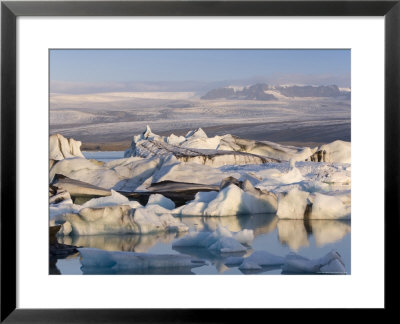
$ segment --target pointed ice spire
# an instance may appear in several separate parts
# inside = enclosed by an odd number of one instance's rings
[[[191,137],[208,138],[208,137],[204,131],[203,132],[202,128],[197,128],[199,129],[193,130],[188,132],[185,137],[187,138]]]

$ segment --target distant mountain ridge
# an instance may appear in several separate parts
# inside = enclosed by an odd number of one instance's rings
[[[270,86],[263,83],[259,83],[240,89],[236,89],[232,87],[227,87],[212,89],[202,96],[201,99],[210,100],[217,99],[240,100],[278,100],[277,95],[288,97],[343,97],[350,100],[350,92],[340,90],[337,85],[315,86],[308,85],[302,86],[297,85],[289,86]]]

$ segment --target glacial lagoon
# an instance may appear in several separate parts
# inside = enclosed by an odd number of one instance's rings
[[[189,232],[175,233],[164,232],[153,234],[62,236],[58,237],[58,243],[113,252],[118,251],[140,253],[162,256],[169,255],[175,256],[186,255],[198,260],[202,260],[202,265],[189,268],[170,268],[166,267],[152,270],[118,269],[107,267],[98,267],[90,269],[83,267],[80,253],[76,253],[65,258],[59,259],[50,268],[50,274],[60,274],[71,275],[82,274],[86,275],[99,274],[151,274],[190,275],[194,274],[213,275],[249,275],[264,274],[277,275],[282,274],[282,265],[264,266],[258,269],[240,269],[239,264],[233,265],[228,262],[230,258],[236,257],[245,259],[257,251],[263,251],[284,258],[291,253],[310,259],[318,259],[335,250],[343,261],[346,274],[351,274],[351,220],[321,220],[311,219],[307,220],[281,219],[273,214],[255,214],[222,217],[177,217],[180,221],[189,227]],[[211,233],[220,227],[225,228],[233,233],[245,230],[253,230],[254,238],[251,243],[246,245],[246,252],[223,253],[209,250],[203,247],[177,247],[172,244],[192,232],[206,232]],[[86,158],[107,162],[124,157],[122,152],[118,150],[113,152],[82,152]]]

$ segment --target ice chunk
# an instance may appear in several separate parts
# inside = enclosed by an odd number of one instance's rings
[[[105,165],[114,171],[123,179],[114,185],[113,189],[121,191],[133,191],[135,190],[146,181],[148,181],[153,176],[154,172],[160,168],[164,161],[158,157],[153,157],[145,159],[132,157],[131,158],[118,160],[108,163]]]
[[[312,207],[311,211],[310,218],[315,219],[329,219],[350,218],[350,206],[345,204],[342,199],[336,196],[331,195],[327,195],[319,193],[315,193],[310,197],[312,202]]]
[[[106,251],[93,248],[79,248],[78,250],[81,256],[80,261],[82,265],[82,269],[83,273],[104,273],[104,269],[108,269],[110,273],[153,273],[157,273],[158,269],[165,271],[169,269],[174,273],[177,269],[184,268],[190,269],[196,267],[203,266],[205,261],[191,257],[191,256],[176,254],[166,254],[160,255],[147,253],[127,252],[116,251],[114,252]]]
[[[136,142],[132,142],[132,146],[130,150],[125,152],[125,157],[136,156],[146,158],[154,156],[173,156],[178,160],[182,162],[189,162],[208,165],[216,167],[229,164],[232,165],[255,164],[259,164],[275,162],[280,162],[279,160],[252,154],[250,153],[235,151],[225,151],[213,149],[201,148],[188,148],[181,145],[173,145],[162,141],[147,139]],[[197,144],[196,146],[208,147],[211,145],[201,144]],[[203,139],[197,139],[196,141],[203,142]]]
[[[62,160],[66,158],[76,157],[80,157],[84,158],[84,157],[80,150],[80,147],[82,143],[71,138],[68,139],[59,134],[55,134],[50,136],[49,141],[49,158],[53,160]]]
[[[334,142],[320,146],[317,150],[317,152],[324,152],[323,157],[324,155],[323,162],[334,162],[347,163],[351,163],[351,144],[352,143],[339,140],[334,141]]]
[[[234,172],[229,172],[228,174],[217,169],[212,167],[200,164],[194,163],[182,163],[178,162],[175,158],[171,158],[165,161],[162,166],[154,173],[153,178],[153,182],[169,181],[192,183],[212,185],[219,185],[221,181],[229,175],[238,177],[239,175]]]
[[[49,210],[49,216],[50,220],[52,220],[60,216],[65,215],[71,213],[78,213],[81,208],[81,206],[73,204],[72,201],[69,203],[65,203],[65,202],[58,204],[54,204],[50,205]]]
[[[182,232],[188,230],[188,226],[179,221],[179,219],[171,215],[168,210],[158,205],[154,205],[150,204],[143,208],[137,208],[134,213],[133,219],[140,229],[140,233],[153,233],[163,231],[175,231]]]
[[[239,269],[244,270],[260,270],[263,268],[260,265],[255,262],[249,261],[244,261],[239,267]]]
[[[272,198],[267,200],[256,196],[251,193],[244,191],[235,185],[232,184],[220,191],[215,199],[208,203],[207,207],[204,211],[204,215],[209,216],[221,216],[232,215],[247,214],[268,213],[272,213],[276,211],[275,203],[276,201]]]
[[[72,201],[70,193],[64,189],[60,188],[52,187],[56,189],[56,193],[53,195],[49,197],[49,204],[69,203],[72,203]]]
[[[90,197],[107,196],[111,194],[111,191],[104,188],[98,187],[82,181],[71,179],[63,175],[55,174],[55,175],[51,183],[51,187],[57,188],[57,190],[63,190],[68,191],[71,196],[80,197]]]
[[[142,207],[140,203],[136,201],[131,201],[126,197],[113,190],[111,190],[111,195],[109,196],[98,198],[94,198],[88,201],[82,205],[82,208],[90,207],[93,208],[99,208],[108,206],[123,205],[127,205],[131,207],[131,208],[135,208]]]
[[[159,205],[165,208],[166,209],[171,210],[175,208],[175,203],[171,200],[160,194],[153,194],[151,195],[150,196],[147,205]]]
[[[79,212],[63,214],[55,218],[55,224],[62,224],[65,222],[70,222],[72,228],[71,235],[86,235],[109,234],[143,234],[166,231],[187,231],[188,227],[170,214],[166,209],[158,205],[151,205],[144,207],[140,206],[133,210],[130,205],[139,203],[133,202],[122,202],[122,205],[114,205],[113,201],[121,202],[122,198],[118,197],[116,199],[106,202],[103,200],[87,204],[97,206],[95,207],[86,207],[80,208]]]
[[[243,188],[248,191],[241,190],[237,185],[233,184],[228,185],[217,193],[210,192],[205,194],[203,193],[198,193],[195,199],[184,206],[178,208],[173,211],[174,214],[187,215],[221,216],[223,216],[246,214],[269,213],[274,213],[276,210],[276,197],[271,194],[262,192],[257,190],[247,181]]]
[[[279,218],[296,219],[303,219],[306,211],[307,206],[309,203],[308,199],[309,193],[300,190],[296,188],[291,189],[288,193],[279,195],[278,200],[278,204],[277,215]]]
[[[310,260],[306,258],[293,253],[290,253],[285,259],[282,269],[282,273],[309,274],[314,274],[312,273],[321,274],[346,274],[346,271],[344,263],[340,255],[337,251],[333,250],[323,257],[318,259]]]
[[[106,167],[97,165],[84,158],[69,158],[60,161],[53,166],[50,171],[49,177],[51,181],[56,174],[60,174],[72,179],[82,181],[90,184],[96,186],[107,189],[111,188],[122,179],[116,171],[106,168]]]

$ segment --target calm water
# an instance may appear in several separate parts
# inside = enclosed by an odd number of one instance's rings
[[[275,215],[258,215],[223,217],[182,217],[181,220],[193,229],[204,231],[213,231],[220,224],[232,231],[238,231],[242,229],[254,229],[255,237],[249,250],[244,254],[238,256],[248,256],[254,251],[266,251],[279,256],[285,256],[290,252],[294,252],[309,258],[320,258],[333,249],[337,250],[342,257],[349,275],[351,271],[351,226],[350,221],[320,220],[313,220],[306,224],[301,220],[279,220]],[[193,256],[207,261],[207,265],[192,269],[186,273],[199,274],[244,274],[238,267],[228,267],[224,265],[224,260],[233,254],[225,254],[215,253],[203,248],[188,248],[172,249],[172,242],[179,237],[183,237],[185,233],[161,233],[150,235],[102,235],[59,238],[59,242],[79,246],[96,248],[111,251],[123,251],[142,252],[158,254],[184,254]],[[56,266],[62,274],[82,274],[79,254],[56,262]],[[267,274],[281,274],[281,269],[271,268],[256,273]]]
[[[124,158],[124,151],[83,151],[82,154],[88,159],[95,159],[99,161],[107,162],[118,159]]]
[[[302,220],[280,220],[274,215],[259,214],[255,215],[222,217],[181,217],[180,220],[189,226],[191,230],[206,231],[214,231],[219,224],[226,227],[231,231],[238,231],[244,229],[253,229],[255,237],[247,253],[233,255],[238,256],[248,256],[255,251],[265,251],[283,257],[289,253],[294,252],[311,259],[322,257],[333,249],[337,250],[345,263],[347,273],[351,274],[351,221],[323,220],[313,220],[306,222]],[[243,272],[236,267],[227,267],[224,263],[225,259],[233,254],[225,254],[215,253],[203,248],[172,248],[172,242],[187,233],[157,233],[159,234],[135,235],[101,235],[58,238],[60,243],[78,246],[96,248],[109,251],[127,251],[158,254],[184,254],[205,260],[208,264],[188,270],[184,274],[235,275],[240,274],[281,274],[281,268],[271,268],[256,272]],[[65,259],[61,259],[56,262],[57,270],[62,274],[82,274],[80,259],[80,255],[76,254]],[[107,162],[124,156],[122,151],[116,152],[82,152],[88,158],[93,158]]]

